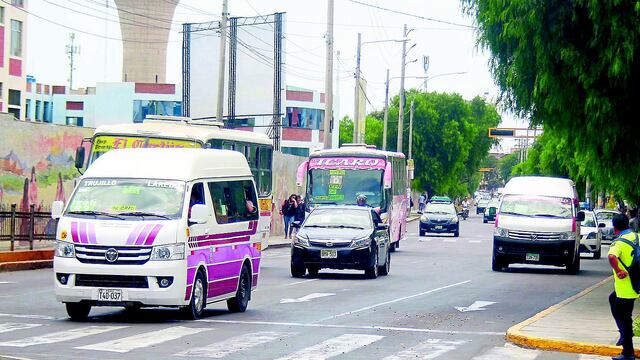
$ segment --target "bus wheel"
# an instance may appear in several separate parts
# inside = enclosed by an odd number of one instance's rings
[[[242,268],[240,276],[238,288],[235,297],[227,300],[227,305],[230,312],[245,312],[249,302],[251,294],[251,280],[250,271],[246,265]]]
[[[86,320],[90,312],[91,308],[91,304],[85,303],[80,302],[78,303],[66,303],[66,310],[68,315],[72,321],[82,321]]]

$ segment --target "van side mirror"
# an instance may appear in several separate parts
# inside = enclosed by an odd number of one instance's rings
[[[189,222],[196,224],[202,224],[206,223],[210,215],[209,211],[206,205],[200,204],[196,204],[191,207],[191,213],[189,218]]]
[[[64,202],[62,201],[54,201],[51,206],[51,215],[52,219],[57,219],[61,218],[63,213],[64,207]]]
[[[83,168],[85,160],[85,148],[82,146],[80,146],[76,148],[75,165],[76,168],[79,169]]]
[[[576,220],[577,222],[581,222],[585,220],[585,215],[584,211],[580,211],[577,213]]]
[[[598,228],[605,228],[606,226],[606,224],[604,223],[599,223],[598,226]]]

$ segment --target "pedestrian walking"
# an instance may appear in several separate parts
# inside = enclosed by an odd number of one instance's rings
[[[626,268],[631,265],[633,258],[633,247],[619,239],[625,239],[637,245],[638,243],[638,234],[629,229],[629,219],[625,216],[620,214],[613,217],[612,222],[615,234],[618,236],[611,244],[608,254],[609,263],[613,270],[614,276],[614,290],[609,297],[609,301],[612,315],[617,325],[620,335],[617,345],[623,347],[621,355],[611,358],[614,360],[635,360],[633,342],[632,314],[635,300],[640,296],[635,292]]]
[[[629,210],[629,225],[631,230],[637,233],[640,226],[640,220],[638,217],[638,209],[639,208],[635,207]]]
[[[298,207],[297,202],[296,194],[293,194],[282,204],[280,213],[283,215],[284,229],[285,239],[291,239],[291,235],[292,231],[291,224],[294,220],[295,215]]]
[[[419,202],[419,206],[418,213],[422,214],[423,213],[426,201],[426,197],[425,193],[422,193],[419,198],[418,200]]]
[[[294,223],[298,223],[298,228],[304,222],[305,218],[305,203],[303,199],[300,195],[296,196],[297,205],[296,212],[294,216]],[[296,232],[297,234],[297,229]]]

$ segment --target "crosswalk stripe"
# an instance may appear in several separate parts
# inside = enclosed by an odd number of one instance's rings
[[[189,350],[174,355],[190,357],[193,356],[197,357],[222,358],[235,353],[251,349],[252,348],[275,340],[280,339],[296,334],[291,332],[258,332],[254,333],[245,334],[218,342],[213,343],[209,345]]]
[[[303,349],[278,360],[296,360],[300,359],[311,360],[324,360],[335,356],[342,355],[368,345],[369,345],[385,337],[383,336],[359,334],[346,334],[333,338],[332,338],[320,343]]]
[[[28,329],[40,326],[43,324],[18,323],[0,323],[0,333],[9,332],[15,331],[18,330]]]
[[[532,360],[536,358],[540,353],[540,351],[521,348],[510,344],[505,344],[505,347],[495,347],[483,354],[475,357],[471,360],[492,360],[499,359],[522,360]]]
[[[40,336],[35,336],[22,339],[4,342],[0,342],[0,347],[24,347],[54,343],[73,340],[85,337],[125,328],[128,326],[89,326],[85,327],[77,328],[65,331],[55,332]]]
[[[465,341],[445,341],[438,339],[428,339],[427,341],[419,344],[418,345],[387,357],[383,360],[400,360],[433,359],[448,352],[456,349],[460,345],[465,343]]]
[[[479,240],[469,240],[469,243],[480,243],[483,241]]]
[[[453,243],[457,241],[457,239],[453,238],[455,239],[444,239],[443,242],[448,243]]]
[[[144,333],[128,337],[80,347],[76,347],[76,349],[88,350],[105,351],[123,353],[137,349],[155,345],[177,339],[186,336],[213,329],[194,328],[179,326],[175,326],[166,329]]]

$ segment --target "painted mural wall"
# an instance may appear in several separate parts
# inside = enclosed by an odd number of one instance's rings
[[[296,175],[298,166],[308,158],[275,152],[273,159],[273,199],[274,209],[271,227],[271,235],[284,235],[284,227],[283,218],[279,213],[282,203],[292,194],[299,194],[304,197],[305,188],[298,188],[296,185]]]
[[[59,125],[18,121],[0,117],[0,208],[9,208],[10,204],[17,204],[18,210],[29,210],[29,205],[34,204],[36,209],[49,209],[51,202],[55,200],[61,200],[66,201],[74,186],[75,180],[79,175],[74,166],[75,148],[80,145],[83,137],[90,137],[94,129]]]

